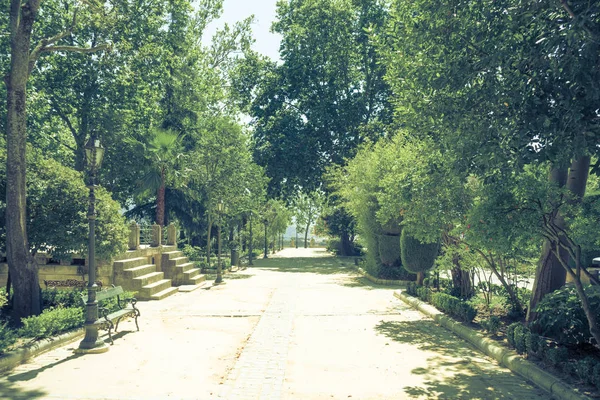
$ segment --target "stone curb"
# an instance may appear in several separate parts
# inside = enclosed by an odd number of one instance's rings
[[[0,373],[4,373],[27,361],[31,358],[39,355],[43,353],[54,349],[84,336],[85,330],[83,327],[60,335],[52,338],[42,339],[28,346],[16,349],[7,353],[2,357],[0,359]]]
[[[406,295],[399,291],[395,291],[394,296],[415,308],[424,314],[432,318],[435,322],[456,334],[463,339],[469,342],[485,354],[495,359],[498,363],[532,382],[537,386],[548,392],[557,399],[562,400],[592,400],[589,397],[579,393],[573,388],[547,372],[543,370],[533,363],[524,359],[515,352],[509,349],[502,347],[492,340],[454,320],[446,316],[434,307],[416,298]]]
[[[372,276],[366,272],[366,271],[359,267],[358,270],[365,278],[373,283],[385,285],[404,285],[404,286],[411,282],[412,281],[396,280],[389,280],[377,278]]]

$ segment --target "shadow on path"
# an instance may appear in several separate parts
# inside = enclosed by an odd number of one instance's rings
[[[310,258],[280,258],[260,259],[254,261],[254,266],[249,268],[258,268],[280,272],[307,273],[311,273],[327,275],[335,274],[350,273],[355,271],[354,265],[349,264],[340,261],[333,257],[314,257]]]
[[[0,400],[6,400],[29,399],[34,399],[41,398],[48,393],[40,390],[25,390],[21,388],[15,387],[14,383],[3,380],[0,383]]]
[[[409,386],[404,389],[410,397],[452,399],[541,399],[545,398],[540,390],[539,395],[531,394],[531,387],[520,378],[516,377],[509,371],[500,369],[482,357],[465,342],[436,325],[432,321],[420,320],[418,321],[382,321],[374,327],[377,332],[397,342],[415,346],[421,350],[435,352],[434,356],[427,359],[427,366],[423,368],[414,368],[411,374],[424,376],[425,380],[421,386]]]

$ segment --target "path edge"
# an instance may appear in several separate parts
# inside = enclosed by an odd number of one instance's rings
[[[368,280],[373,283],[384,285],[392,285],[405,286],[412,281],[398,280],[392,280],[382,279],[374,277],[367,272],[362,268],[358,266],[358,270],[360,274]]]
[[[470,328],[446,316],[434,307],[416,298],[406,295],[400,291],[394,291],[394,296],[415,308],[422,313],[430,317],[437,323],[473,345],[480,351],[497,361],[501,365],[530,381],[559,400],[592,400],[591,398],[583,394],[577,392],[576,389],[543,370],[533,363],[523,358],[514,351],[503,347],[499,345],[495,342]]]
[[[0,359],[0,374],[3,374],[13,369],[19,365],[24,363],[30,359],[41,354],[83,337],[85,332],[85,328],[81,328],[64,333],[58,336],[39,340],[28,346],[22,347],[6,353]]]

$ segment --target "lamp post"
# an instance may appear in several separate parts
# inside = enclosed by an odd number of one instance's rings
[[[221,228],[223,208],[224,208],[222,200],[218,202],[217,208],[219,216],[218,225],[218,240],[217,244],[218,248],[217,261],[217,276],[214,284],[220,284],[223,280],[222,274],[221,257]]]
[[[252,211],[250,211],[249,222],[249,247],[248,245],[249,254],[248,256],[249,260],[248,265],[254,265],[253,262],[253,240],[252,219]]]
[[[268,220],[267,218],[264,218],[263,223],[264,221],[264,257],[265,259],[268,258],[268,238],[267,234]]]
[[[104,153],[104,149],[101,145],[99,140],[94,133],[85,145],[86,161],[89,171],[89,206],[87,215],[89,226],[88,238],[89,242],[88,249],[88,296],[86,306],[85,337],[79,345],[77,352],[82,353],[102,353],[108,351],[108,347],[104,341],[99,338],[97,320],[98,322],[98,304],[96,300],[96,293],[97,289],[96,280],[95,253],[95,218],[96,220],[95,203],[96,173],[101,164]]]

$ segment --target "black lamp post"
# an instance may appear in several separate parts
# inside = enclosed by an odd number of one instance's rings
[[[224,208],[223,203],[224,202],[220,201],[217,206],[219,216],[218,223],[218,241],[217,246],[218,244],[217,265],[217,276],[214,284],[220,284],[223,280],[222,274],[221,257],[221,233],[222,215]]]
[[[99,340],[98,327],[98,304],[96,300],[96,293],[97,289],[96,280],[95,251],[95,218],[96,220],[95,203],[96,173],[100,166],[104,155],[104,149],[101,145],[99,139],[93,134],[85,145],[86,161],[89,172],[89,205],[87,217],[89,224],[88,241],[89,239],[88,254],[88,297],[86,307],[85,336],[79,346],[77,352],[84,353],[100,353],[108,351],[108,347],[103,340]]]
[[[249,260],[248,265],[254,265],[253,262],[253,240],[252,219],[252,211],[250,211],[249,222],[249,244],[248,249],[249,251],[248,256]]]
[[[263,221],[264,223],[264,257],[265,259],[268,258],[268,239],[267,235],[268,219],[266,218],[265,217]]]

